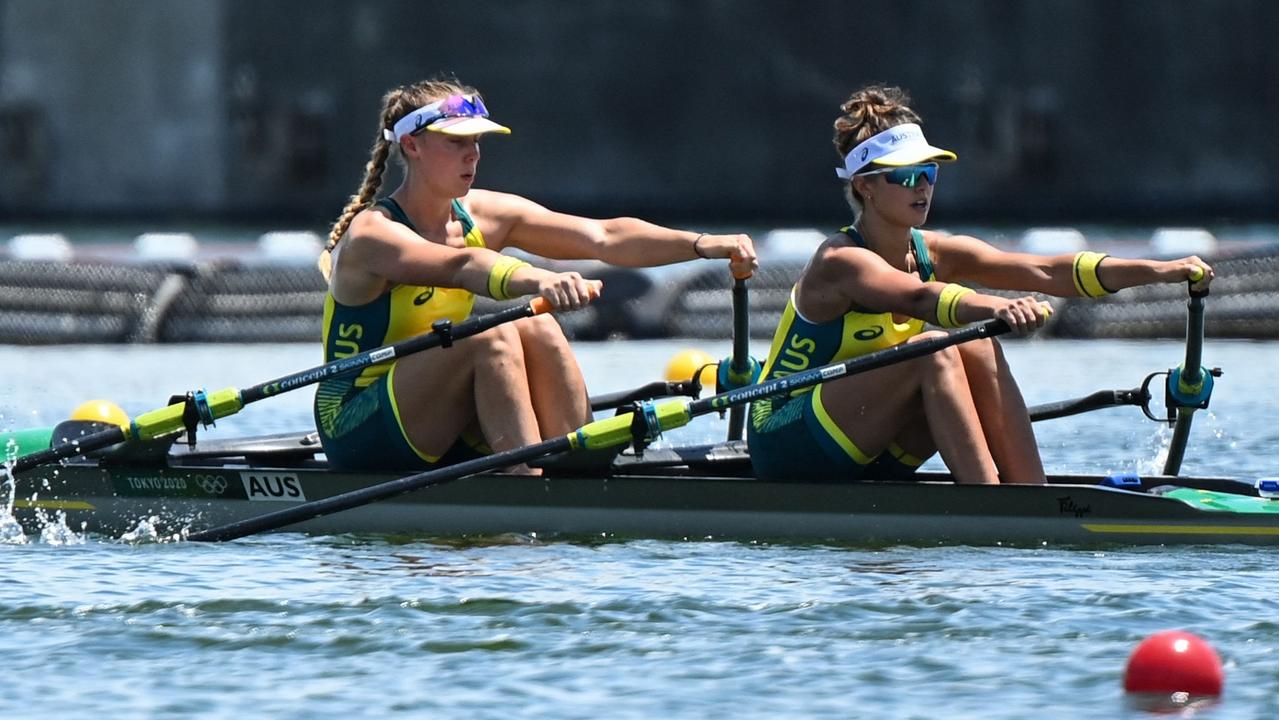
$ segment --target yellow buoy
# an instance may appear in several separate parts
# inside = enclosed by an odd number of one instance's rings
[[[708,354],[700,350],[694,349],[686,349],[679,352],[668,362],[665,372],[665,379],[669,382],[689,381],[700,370],[700,379],[703,386],[711,389],[715,388],[716,382],[717,361]]]
[[[73,410],[69,419],[89,421],[125,427],[130,425],[130,418],[119,406],[108,400],[98,399],[84,402]]]

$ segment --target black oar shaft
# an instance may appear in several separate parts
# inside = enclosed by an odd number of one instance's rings
[[[1177,417],[1173,427],[1173,435],[1169,445],[1163,473],[1167,476],[1176,476],[1180,470],[1188,443],[1193,417],[1193,409],[1180,407],[1177,411]]]
[[[1028,409],[1030,417],[1033,422],[1059,418],[1083,413],[1103,408],[1127,405],[1143,405],[1147,396],[1139,388],[1128,390],[1104,390],[1095,392],[1083,397],[1037,405]]]
[[[1204,297],[1209,293],[1205,290],[1197,291],[1192,289],[1187,303],[1186,348],[1185,360],[1180,369],[1181,377],[1187,385],[1197,385],[1209,379],[1204,377],[1202,365],[1202,351],[1204,336]],[[1194,413],[1197,407],[1179,404],[1176,411],[1176,417],[1163,471],[1163,475],[1176,476],[1180,471],[1188,441]]]
[[[750,333],[748,289],[744,278],[736,278],[732,290],[733,334],[733,345],[730,370],[733,376],[742,378],[750,369],[749,347]],[[729,414],[728,440],[742,440],[745,415],[745,408],[739,406],[732,409]]]
[[[597,411],[615,409],[639,401],[661,397],[678,396],[691,396],[696,397],[700,391],[700,385],[695,378],[690,381],[671,382],[667,381],[655,381],[633,389],[597,395],[590,398],[591,411]]]
[[[1186,353],[1183,368],[1183,375],[1188,382],[1197,383],[1202,379],[1202,352],[1204,337],[1204,300],[1205,293],[1191,293],[1187,303]]]
[[[9,471],[13,476],[38,467],[74,457],[95,450],[108,447],[123,442],[128,438],[124,427],[112,427],[83,436],[73,441],[55,445],[47,449],[27,454],[16,459],[12,464]]]

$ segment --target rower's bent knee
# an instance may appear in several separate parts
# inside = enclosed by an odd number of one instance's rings
[[[561,345],[567,348],[568,342],[562,328],[556,319],[550,315],[539,315],[516,322],[515,327],[521,339],[526,342],[530,342],[542,345],[556,346]]]
[[[997,339],[993,338],[982,338],[955,346],[961,356],[967,359],[996,359],[1002,357],[1002,349]]]
[[[929,354],[919,359],[924,363],[934,372],[945,373],[958,371],[963,372],[963,360],[958,347],[950,346]]]
[[[521,340],[518,331],[509,325],[500,325],[473,336],[466,341],[469,345],[476,361],[483,361],[487,359],[508,359],[517,358],[522,361]]]

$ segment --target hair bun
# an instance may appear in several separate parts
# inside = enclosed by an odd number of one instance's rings
[[[906,91],[896,86],[871,85],[854,92],[840,107],[842,113],[834,122],[834,145],[841,158],[859,142],[891,126],[911,122],[919,122],[920,118],[909,106],[910,98]]]

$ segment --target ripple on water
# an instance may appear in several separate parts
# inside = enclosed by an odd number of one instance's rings
[[[1084,697],[1123,712],[1117,673],[1135,643],[1151,631],[1172,627],[1209,627],[1222,654],[1235,664],[1268,661],[1279,627],[1268,616],[1239,612],[1264,607],[1257,587],[1275,581],[1276,572],[1249,550],[1215,549],[1081,551],[992,548],[894,548],[863,550],[837,547],[655,542],[466,546],[278,536],[222,546],[90,544],[73,548],[28,545],[0,555],[0,570],[29,592],[4,591],[0,617],[8,655],[18,669],[54,666],[126,704],[142,702],[148,688],[174,709],[208,703],[221,714],[289,712],[285,697],[327,716],[362,706],[364,712],[445,712],[500,697],[505,708],[558,717],[667,715],[718,717],[825,716],[888,712],[893,717],[932,717],[939,706],[958,716],[1053,717],[1052,698]],[[227,674],[214,679],[191,668],[211,663]],[[167,668],[163,684],[144,680],[158,663]],[[49,699],[70,698],[45,684]],[[138,691],[115,687],[140,678]],[[412,668],[389,676],[386,667]]]
[[[0,716],[77,715],[172,717],[353,717],[754,718],[1015,718],[1138,717],[1122,695],[1119,678],[1128,655],[1141,639],[1158,630],[1183,627],[1207,637],[1221,654],[1227,673],[1227,697],[1201,717],[1277,717],[1279,627],[1270,600],[1279,578],[1272,551],[1249,548],[956,548],[561,539],[523,535],[454,540],[282,534],[219,545],[90,539],[79,545],[52,545],[36,534],[0,548],[0,643],[9,682],[0,698]],[[1197,420],[1189,472],[1235,474],[1262,471],[1273,463],[1271,418],[1279,403],[1262,392],[1269,372],[1255,344],[1228,345],[1208,361],[1228,367],[1211,414]],[[1040,432],[1045,458],[1052,466],[1087,472],[1155,466],[1167,443],[1167,431],[1122,409],[1057,421]],[[1147,371],[1177,363],[1174,344],[1112,344],[1100,349],[1115,366],[1079,373],[1060,346],[1009,343],[1008,352],[1032,404],[1108,386],[1129,387]],[[183,367],[174,387],[232,366],[181,367],[190,349],[155,348],[136,360],[157,359],[105,381],[136,398],[139,411],[170,368]],[[246,351],[255,372],[224,382],[239,386],[313,364],[314,347]],[[310,401],[281,399],[268,424],[281,431],[310,420]],[[114,367],[112,349],[72,364]],[[722,434],[722,426],[685,428],[703,440]],[[267,430],[244,412],[244,432]],[[92,395],[60,384],[54,394]]]

